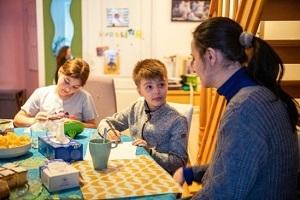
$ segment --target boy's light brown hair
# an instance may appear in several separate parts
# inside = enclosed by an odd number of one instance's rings
[[[164,81],[168,79],[167,76],[167,70],[164,64],[160,61],[156,59],[146,59],[139,61],[135,66],[135,67],[133,71],[133,79],[137,87],[138,86],[139,86],[141,80],[144,79],[148,79],[146,80],[153,79],[157,79],[164,80]]]

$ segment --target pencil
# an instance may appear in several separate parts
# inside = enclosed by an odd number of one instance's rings
[[[120,137],[118,133],[117,133],[115,129],[111,123],[107,118],[106,121],[110,128],[113,132],[115,135],[115,136]]]

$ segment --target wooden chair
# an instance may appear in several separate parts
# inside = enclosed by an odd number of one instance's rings
[[[198,156],[198,164],[201,165],[205,164],[209,164],[210,161],[212,157],[215,147],[217,137],[216,135],[220,119],[225,109],[225,103],[226,105],[225,99],[224,97],[216,94],[212,103],[207,122],[205,131],[204,132],[201,143]]]

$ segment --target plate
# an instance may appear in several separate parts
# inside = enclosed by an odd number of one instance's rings
[[[12,158],[17,157],[23,155],[28,152],[31,147],[31,143],[29,143],[25,145],[12,148],[0,148],[0,159],[3,158]]]

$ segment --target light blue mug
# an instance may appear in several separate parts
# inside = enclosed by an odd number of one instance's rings
[[[118,144],[114,142],[108,140],[102,139],[91,139],[89,142],[89,149],[93,164],[95,170],[102,170],[107,169],[107,165],[110,153],[112,148],[116,148]]]

